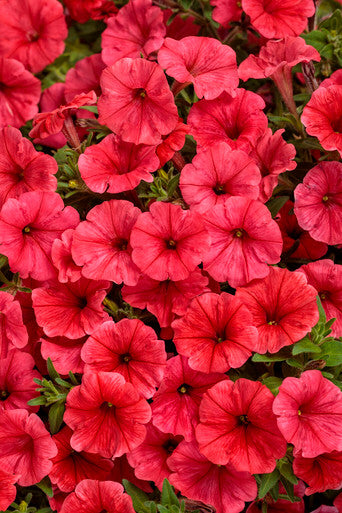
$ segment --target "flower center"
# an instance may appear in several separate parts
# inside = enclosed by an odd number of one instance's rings
[[[168,454],[172,454],[175,449],[178,445],[178,444],[179,443],[174,440],[167,440],[163,445],[163,447]]]
[[[267,324],[270,325],[278,325],[278,322],[274,320],[270,320],[272,321],[268,321]]]
[[[331,126],[334,132],[338,134],[342,133],[342,117],[339,118],[331,121]]]
[[[87,299],[86,297],[82,297],[80,298],[79,299],[79,308],[83,310],[87,305]]]
[[[319,296],[321,300],[325,300],[328,299],[328,295],[329,295],[327,291],[323,291],[319,293]]]
[[[31,232],[31,228],[29,226],[25,226],[22,231],[22,233],[27,234]]]
[[[120,251],[126,251],[128,246],[128,241],[124,239],[114,239],[112,242],[112,246]]]
[[[184,394],[189,393],[189,391],[190,391],[192,387],[190,385],[183,383],[177,390],[179,393]]]
[[[143,88],[138,88],[136,89],[135,90],[135,98],[140,98],[144,99],[146,97],[147,93],[145,89]]]
[[[38,32],[34,30],[31,30],[26,33],[26,37],[29,42],[34,42],[38,40],[39,38],[40,37]]]
[[[247,415],[240,415],[239,418],[240,424],[247,425],[250,423],[250,422]]]
[[[170,249],[175,250],[176,248],[176,242],[172,239],[166,241],[166,245],[167,249]]]
[[[242,238],[244,236],[245,232],[242,228],[240,228],[236,229],[233,233],[234,237],[238,238]]]
[[[224,185],[216,184],[216,185],[213,190],[214,190],[215,194],[218,195],[222,195],[226,194],[226,192],[224,188]]]
[[[10,394],[6,390],[2,390],[1,392],[0,390],[0,401],[4,401],[8,398]]]
[[[132,360],[132,358],[130,354],[128,353],[121,355],[120,358],[121,363],[127,363]]]

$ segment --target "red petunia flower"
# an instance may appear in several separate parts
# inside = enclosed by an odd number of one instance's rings
[[[51,249],[51,256],[53,264],[58,270],[58,281],[62,283],[67,283],[68,281],[75,282],[81,278],[81,267],[76,265],[72,258],[71,250],[73,238],[75,231],[74,229],[67,229],[62,234],[60,239],[55,239]]]
[[[147,310],[157,317],[158,322],[162,328],[170,326],[175,315],[184,315],[191,300],[202,293],[210,290],[207,286],[208,282],[208,278],[203,275],[200,269],[196,268],[185,280],[173,281],[168,279],[160,282],[145,275],[141,276],[137,284],[133,287],[124,285],[122,289],[122,298],[133,307],[142,309],[147,308]]]
[[[175,333],[174,340],[178,353],[189,357],[189,364],[192,369],[207,373],[228,371],[231,367],[236,368],[241,367],[257,347],[257,330],[252,324],[252,317],[245,306],[232,295],[225,293],[218,294],[208,293],[195,298],[191,303],[186,313],[181,319],[175,320],[172,324]]]
[[[294,455],[293,468],[295,475],[304,481],[309,485],[305,491],[305,495],[311,495],[315,493],[324,492],[329,489],[339,489],[342,485],[342,452],[333,451],[329,453],[324,453],[314,458],[302,458],[300,451],[295,451]]]
[[[267,503],[267,513],[305,513],[305,504],[302,498],[304,496],[305,486],[302,481],[298,481],[298,484],[294,486],[294,493],[295,497],[302,499],[293,503],[286,499],[279,498],[276,500],[274,500],[269,492],[263,499],[254,501],[250,504],[245,513],[260,513],[263,503]],[[287,496],[287,493],[280,481],[279,488],[279,495],[281,494]]]
[[[152,0],[130,0],[127,4],[123,6],[115,16],[110,17],[107,21],[107,26],[102,35],[102,59],[109,67],[123,57],[138,58],[142,55],[144,58],[148,58],[153,52],[157,52],[163,43],[166,31],[163,21],[163,13],[160,8],[152,5]]]
[[[51,458],[57,455],[57,448],[49,433],[44,426],[43,421],[34,413],[29,414],[27,410],[20,409],[6,411],[0,412],[0,459],[1,469],[18,474],[18,484],[21,486],[30,486],[40,482],[42,478],[48,474],[52,467]]]
[[[337,318],[331,328],[333,337],[342,337],[342,265],[336,264],[331,260],[327,259],[324,259],[317,262],[312,262],[299,268],[298,270],[304,273],[309,284],[317,291],[328,320],[335,318]]]
[[[150,207],[150,212],[140,214],[132,231],[130,241],[133,249],[132,256],[133,261],[143,273],[156,280],[164,280],[168,279],[175,281],[186,279],[202,260],[209,248],[209,236],[203,224],[202,219],[199,214],[184,210],[180,206],[169,203],[155,202]]]
[[[67,38],[68,32],[63,11],[63,6],[56,0],[12,0],[9,2],[1,2],[0,7],[0,32],[2,35],[0,42],[0,55],[4,57],[13,58],[19,61],[30,71],[34,73],[41,71],[63,53],[65,47],[64,40]]]
[[[80,23],[84,23],[90,19],[96,20],[105,18],[112,15],[118,11],[117,8],[112,0],[63,0],[70,14],[71,18]]]
[[[100,193],[118,193],[134,189],[143,179],[146,183],[154,181],[151,173],[157,170],[159,166],[159,160],[155,152],[155,146],[137,145],[124,141],[117,135],[111,134],[104,138],[99,144],[88,147],[85,151],[79,158],[79,168],[82,178],[91,190]]]
[[[23,322],[22,310],[18,301],[14,300],[14,296],[6,292],[0,291],[0,318],[1,322],[0,325],[0,354],[1,358],[6,358],[9,350],[15,347],[21,349],[26,346],[28,339],[28,335],[27,330]]]
[[[179,355],[168,359],[166,370],[162,383],[153,398],[152,409],[153,416],[152,423],[164,433],[170,433],[174,435],[183,435],[186,441],[190,441],[194,439],[194,430],[199,421],[198,409],[204,392],[218,382],[227,379],[227,376],[221,373],[215,373],[207,374],[193,370],[189,366],[188,359]]]
[[[248,152],[251,147],[251,143],[255,143],[262,134],[266,131],[268,123],[266,115],[261,111],[265,106],[263,99],[258,95],[250,91],[243,89],[237,89],[235,98],[224,92],[219,97],[214,100],[201,100],[197,102],[191,107],[187,121],[190,128],[190,133],[195,139],[200,147],[207,147],[220,142],[225,142],[229,145],[231,149],[240,149]]]
[[[203,259],[204,269],[217,281],[228,281],[232,287],[242,286],[254,279],[267,276],[269,272],[269,265],[279,262],[282,249],[282,240],[280,230],[266,206],[259,202],[249,198],[232,196],[226,199],[223,204],[218,204],[203,215],[211,240],[211,247]]]
[[[50,337],[63,336],[73,339],[77,339],[82,337],[86,334],[90,334],[101,324],[105,321],[109,320],[109,316],[103,309],[102,302],[110,286],[109,281],[95,281],[83,278],[73,283],[62,284],[56,281],[52,281],[44,285],[44,287],[34,289],[32,293],[33,305],[38,324],[43,327],[45,334]]]
[[[7,59],[0,56],[0,82],[1,86],[0,93],[0,129],[9,125],[18,128],[22,127],[26,122],[34,117],[38,111],[38,104],[41,92],[41,85],[40,80],[35,77],[28,71],[24,67],[20,62],[14,59]]]
[[[111,481],[102,481],[86,479],[77,485],[75,491],[67,496],[63,503],[60,513],[73,513],[77,511],[79,513],[98,513],[102,512],[111,513],[134,513],[131,497],[125,493],[122,485]]]
[[[303,183],[298,185],[294,192],[295,200],[294,211],[300,226],[309,232],[310,236],[316,240],[330,244],[342,244],[342,225],[341,221],[342,211],[342,163],[338,162],[321,162],[310,170],[304,178]]]
[[[304,371],[299,378],[287,377],[279,388],[279,393],[274,401],[273,411],[277,416],[278,427],[286,440],[294,445],[296,450],[301,450],[303,458],[314,458],[326,452],[342,451],[342,439],[341,435],[342,425],[342,393],[339,388],[326,378],[317,370]]]
[[[37,386],[33,379],[41,379],[39,372],[34,370],[35,362],[31,355],[27,353],[13,349],[8,352],[7,358],[0,358],[0,410],[5,410],[26,409],[32,412],[37,412],[40,406],[31,406],[26,403],[35,397],[39,396],[39,392],[36,391]]]
[[[108,458],[120,456],[132,450],[144,441],[146,429],[144,424],[148,423],[151,417],[151,409],[146,400],[142,398],[131,383],[126,383],[123,376],[114,372],[100,372],[98,373],[84,373],[81,385],[73,388],[67,396],[66,409],[64,416],[64,421],[74,432],[71,438],[71,447],[77,451],[84,451],[98,454]]]
[[[241,378],[235,382],[225,381],[217,384],[204,394],[199,410],[200,416],[200,422],[196,429],[196,438],[199,444],[200,452],[214,463],[222,465],[231,464],[239,471],[247,471],[253,474],[272,472],[276,465],[276,459],[281,458],[285,455],[287,446],[285,441],[277,426],[276,418],[272,411],[274,397],[270,390],[260,382],[256,382]]]
[[[1,253],[8,257],[10,267],[12,272],[19,272],[22,278],[32,277],[34,279],[42,281],[56,277],[56,271],[51,260],[51,249],[54,240],[60,237],[64,230],[75,227],[79,222],[79,214],[75,209],[69,206],[65,207],[62,199],[59,194],[51,192],[32,191],[23,194],[17,199],[11,198],[6,201],[0,213],[0,235]]]
[[[98,97],[101,93],[100,82],[100,76],[105,67],[100,54],[94,54],[84,58],[76,62],[75,66],[68,71],[65,78],[65,89],[64,93],[66,101],[69,102],[82,93],[90,93],[93,89]]]
[[[195,442],[187,443],[184,440],[175,450],[168,460],[168,464],[173,472],[170,477],[170,481],[178,490],[190,500],[198,500],[214,507],[218,513],[238,513],[242,511],[245,505],[245,501],[250,501],[256,498],[257,492],[257,486],[254,477],[247,472],[239,472],[233,466],[229,465],[222,466],[213,464],[204,456],[199,451]]]
[[[174,130],[167,135],[162,137],[162,142],[158,145],[156,149],[156,153],[159,159],[161,167],[173,157],[176,151],[181,150],[183,147],[185,142],[185,138],[189,131],[189,127],[183,123],[180,117],[176,126]]]
[[[314,91],[309,101],[304,108],[301,120],[305,127],[308,134],[312,136],[317,137],[322,146],[325,150],[332,151],[337,150],[342,157],[342,121],[342,85],[332,85],[328,87],[323,86]]]
[[[114,466],[111,471],[108,479],[111,481],[115,481],[121,483],[123,479],[125,479],[142,490],[147,493],[151,493],[153,491],[151,486],[148,481],[138,479],[135,475],[134,470],[127,460],[127,455],[125,454],[120,457],[114,459]],[[146,428],[149,427],[147,423]]]
[[[103,481],[108,477],[113,465],[111,461],[96,454],[92,454],[84,452],[77,452],[73,450],[70,444],[70,440],[73,433],[69,426],[64,426],[57,434],[52,437],[57,447],[58,453],[52,460],[53,466],[49,473],[49,477],[52,483],[56,484],[61,491],[66,492],[70,492],[74,490],[77,484],[86,479],[97,479]]]
[[[65,103],[65,83],[57,82],[52,85],[43,91],[40,99],[39,106],[39,112],[50,112],[57,108],[61,105]],[[66,138],[61,131],[57,134],[51,135],[48,137],[41,139],[37,137],[33,139],[34,144],[41,144],[45,146],[57,149],[62,148],[67,142]]]
[[[217,40],[212,38],[195,36],[191,36],[178,40],[166,38],[158,53],[158,62],[168,75],[173,77],[180,83],[186,85],[193,82],[195,92],[198,97],[210,100],[217,98],[224,91],[233,95],[239,84],[235,51],[227,45],[224,45]]]
[[[121,136],[123,140],[137,144],[155,145],[161,143],[161,136],[168,134],[176,127],[178,120],[178,114],[173,95],[170,90],[165,76],[161,68],[155,63],[139,58],[135,59],[123,58],[104,70],[101,77],[101,87],[103,93],[98,102],[99,122],[107,126],[116,133]]]
[[[123,282],[129,285],[136,285],[140,272],[132,260],[132,250],[130,240],[132,229],[141,211],[126,200],[110,200],[94,207],[87,215],[86,221],[80,223],[74,233],[72,247],[72,256],[77,265],[82,266],[82,275],[90,279],[106,279],[119,283]]]
[[[318,321],[319,315],[316,300],[316,291],[312,286],[308,285],[305,277],[297,273],[293,273],[286,269],[275,267],[270,267],[268,276],[262,279],[255,280],[246,286],[238,289],[236,295],[246,306],[253,316],[253,324],[259,332],[257,353],[276,353],[284,346],[293,344],[305,336]]]
[[[49,338],[43,335],[39,340],[41,344],[41,355],[46,360],[50,357],[57,372],[63,375],[68,375],[69,371],[76,373],[83,373],[84,369],[84,363],[81,357],[81,350],[88,337],[86,336],[79,339],[69,339],[65,337],[57,337]]]
[[[201,28],[200,25],[196,24],[194,16],[185,16],[181,13],[174,16],[174,12],[170,9],[163,9],[163,13],[164,23],[166,26],[166,36],[175,39],[179,40],[185,37],[192,36],[196,36],[199,32]],[[169,21],[171,17],[171,22]]]
[[[163,377],[166,364],[166,355],[164,341],[158,340],[155,331],[138,319],[123,319],[117,323],[110,321],[102,324],[88,339],[82,349],[82,359],[86,363],[85,372],[97,372],[101,371],[116,372],[124,376],[125,380],[133,385],[140,395],[148,399],[153,396]]]
[[[0,209],[5,202],[10,197],[17,198],[25,192],[36,190],[55,191],[57,187],[57,181],[54,175],[58,170],[58,166],[56,160],[51,156],[41,152],[37,152],[32,143],[21,135],[20,131],[15,128],[7,127],[0,130],[0,152],[1,156],[0,165]]]
[[[330,75],[330,77],[326,79],[321,82],[320,87],[328,87],[332,85],[342,85],[342,72],[341,68]]]
[[[259,195],[259,185],[261,178],[260,172],[255,161],[244,152],[237,150],[231,150],[227,144],[223,143],[215,144],[195,156],[191,164],[185,165],[181,172],[180,182],[180,186],[183,198],[190,205],[191,210],[203,213],[209,210],[216,205],[224,203],[225,199],[232,196],[245,196],[253,199],[257,199]]]
[[[18,476],[0,469],[0,506],[1,510],[6,511],[10,504],[14,501],[16,497],[17,491],[16,487],[14,486],[17,481]]]
[[[238,0],[210,0],[210,4],[215,7],[214,8],[212,15],[213,20],[220,24],[225,28],[229,28],[231,21],[240,21],[242,13],[241,2]]]
[[[342,493],[341,493],[335,498],[334,502],[334,506],[337,508],[338,512],[339,513],[341,513],[342,511]]]
[[[139,478],[149,481],[153,481],[161,491],[164,479],[169,478],[171,471],[168,465],[168,459],[183,438],[182,436],[175,436],[162,432],[150,423],[146,426],[147,430],[146,437],[143,443],[128,454],[128,461],[134,468],[135,475]]]
[[[279,39],[288,36],[298,36],[305,30],[308,17],[313,16],[315,12],[315,6],[313,0],[271,0],[242,0],[242,8],[247,15],[251,18],[251,23],[256,30],[263,36],[269,39]]]

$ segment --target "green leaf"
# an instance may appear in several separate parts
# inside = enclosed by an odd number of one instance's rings
[[[286,360],[286,363],[290,366],[295,368],[302,369],[303,367],[301,363],[297,360],[293,358],[290,358]]]
[[[54,434],[58,432],[63,421],[63,418],[65,409],[65,405],[64,401],[59,401],[51,405],[49,411],[48,416],[50,428],[51,433]]]
[[[179,509],[179,501],[175,493],[173,488],[167,479],[165,478],[163,482],[163,484],[161,496],[161,504],[165,506],[177,505]]]
[[[147,508],[149,509],[150,513],[157,513],[157,506],[155,502],[153,501],[148,501],[144,503]]]
[[[149,501],[148,496],[144,492],[124,478],[122,481],[125,490],[132,499],[134,510],[138,513],[150,513],[150,508],[144,504]]]
[[[269,493],[275,502],[276,500],[277,502],[279,495],[279,484],[278,482],[270,489]]]
[[[272,393],[272,394],[276,396],[277,395],[279,391],[279,387],[282,383],[282,379],[274,376],[270,376],[263,379],[263,384],[267,386]]]
[[[268,363],[280,361],[284,361],[286,358],[286,356],[284,356],[277,354],[273,355],[265,354],[261,354],[255,353],[252,358],[252,361],[255,362],[263,362]]]
[[[81,109],[92,112],[96,114],[98,114],[98,109],[96,105],[91,105],[93,106],[84,106],[78,107]]]
[[[52,498],[53,496],[53,494],[51,482],[48,476],[46,476],[38,483],[35,485],[38,487],[49,497]]]
[[[280,477],[280,473],[276,468],[272,473],[269,474],[265,474],[261,476],[261,482],[258,495],[259,499],[263,498],[269,491],[278,481]]]
[[[325,325],[327,321],[325,312],[323,307],[319,296],[317,296],[316,300],[317,302],[319,314],[319,319],[317,324],[318,326]]]
[[[271,213],[273,219],[276,215],[277,215],[279,211],[285,204],[289,199],[289,196],[281,196],[270,199],[266,204],[267,207]]]
[[[157,507],[159,512],[162,513],[170,513],[168,508],[160,504],[158,504]]]
[[[298,480],[294,474],[292,466],[288,460],[286,459],[281,459],[283,460],[279,460],[277,467],[281,475],[286,478],[289,482],[295,485],[298,483]]]
[[[286,491],[288,497],[291,502],[295,502],[294,489],[294,484],[288,481],[285,477],[281,476],[281,482],[283,485]]]
[[[321,349],[315,344],[307,337],[304,337],[304,338],[295,344],[292,348],[292,353],[293,355],[297,355],[303,353],[321,353]]]
[[[46,403],[46,398],[43,396],[38,396],[40,397],[35,397],[35,398],[28,401],[27,404],[31,406],[36,406],[45,405]]]
[[[58,372],[55,369],[52,362],[51,358],[48,358],[47,361],[47,367],[48,373],[51,378],[51,379],[55,380],[56,378],[60,378],[60,376]]]
[[[335,340],[328,340],[321,345],[321,349],[322,353],[321,359],[325,360],[328,367],[333,367],[342,364],[342,342]]]
[[[180,174],[173,176],[168,183],[167,188],[167,193],[169,198],[171,198],[176,190],[178,186],[180,177]]]

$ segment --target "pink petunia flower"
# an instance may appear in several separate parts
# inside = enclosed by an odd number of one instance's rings
[[[214,8],[212,15],[213,20],[220,24],[225,28],[229,28],[231,21],[240,21],[242,13],[241,2],[238,0],[210,0],[210,4],[215,7]]]
[[[277,426],[276,418],[272,411],[274,396],[266,386],[259,382],[241,378],[235,382],[227,381],[216,384],[204,394],[199,410],[200,416],[200,422],[196,429],[196,438],[199,444],[199,449],[201,453],[214,463],[222,465],[231,464],[239,471],[247,471],[253,474],[272,472],[276,465],[276,459],[281,458],[285,455],[287,446],[285,441]]]
[[[210,147],[195,156],[191,164],[185,165],[181,172],[180,183],[180,187],[184,200],[190,205],[191,210],[203,213],[209,210],[216,205],[224,203],[225,199],[232,196],[245,196],[253,199],[257,199],[259,195],[259,185],[261,178],[260,172],[257,165],[254,160],[243,151],[237,150],[231,150],[228,144],[221,142]]]
[[[342,493],[341,493],[335,498],[334,502],[334,506],[337,508],[338,512],[339,513],[341,513],[342,511]]]
[[[173,157],[176,151],[181,150],[183,147],[185,142],[185,138],[189,131],[189,127],[183,123],[180,117],[176,126],[170,134],[162,136],[162,142],[158,145],[156,149],[156,153],[159,159],[161,167]]]
[[[1,358],[6,358],[9,350],[15,347],[21,349],[26,346],[28,339],[27,329],[23,323],[23,317],[21,307],[18,301],[14,300],[14,296],[6,292],[0,291],[0,354]]]
[[[232,196],[226,199],[222,204],[218,204],[203,215],[211,240],[211,245],[203,260],[204,268],[217,281],[228,281],[232,288],[245,285],[255,278],[261,278],[267,276],[269,272],[269,264],[274,264],[279,261],[282,250],[282,240],[280,230],[266,206],[260,202],[249,198]]]
[[[85,479],[77,485],[75,491],[67,496],[63,503],[60,513],[73,513],[77,511],[79,513],[98,513],[102,512],[113,513],[134,513],[131,497],[125,493],[122,485],[111,481],[102,481]]]
[[[217,40],[212,38],[195,36],[190,36],[179,40],[166,38],[158,53],[158,62],[168,75],[173,77],[180,83],[186,85],[193,82],[195,92],[198,97],[210,100],[217,98],[224,91],[233,95],[238,86],[239,82],[237,71],[236,58],[235,51],[227,45],[224,45]]]
[[[194,439],[194,431],[199,421],[198,409],[204,392],[218,382],[227,379],[227,376],[221,373],[215,373],[207,374],[193,370],[189,366],[188,359],[183,356],[179,355],[168,359],[166,370],[162,383],[153,398],[152,409],[152,424],[165,433],[170,433],[174,435],[182,435],[186,441],[190,441]]]
[[[135,476],[134,470],[128,462],[126,453],[120,457],[114,459],[114,465],[111,471],[108,480],[115,481],[121,483],[123,479],[127,479],[131,483],[147,493],[151,493],[153,491],[151,486],[148,481],[143,480],[139,479]],[[146,428],[149,427],[147,423]]]
[[[43,335],[39,340],[41,344],[41,354],[44,359],[51,358],[53,364],[58,373],[64,375],[68,375],[69,371],[76,373],[83,373],[84,369],[84,363],[81,357],[81,351],[84,344],[88,337],[87,336],[77,339],[69,339],[65,337],[55,337],[49,338]]]
[[[113,465],[112,461],[96,454],[92,454],[84,452],[77,452],[73,450],[70,444],[70,440],[73,433],[69,426],[64,426],[59,432],[52,437],[57,447],[58,453],[52,460],[53,466],[49,473],[49,477],[52,483],[56,484],[61,491],[66,492],[70,492],[74,490],[77,484],[86,479],[97,479],[103,481],[108,477]]]
[[[146,183],[154,181],[151,173],[157,170],[159,166],[159,160],[155,152],[155,146],[137,145],[124,141],[117,135],[111,134],[104,138],[99,144],[88,147],[85,151],[79,158],[79,168],[82,178],[91,190],[100,193],[118,193],[134,189],[143,179]]]
[[[206,293],[194,299],[191,303],[186,313],[181,319],[176,320],[171,324],[174,331],[174,340],[178,353],[189,357],[189,364],[191,368],[205,373],[220,372],[224,373],[232,367],[236,368],[241,367],[252,354],[252,350],[256,350],[258,334],[256,329],[252,324],[252,317],[245,306],[232,295],[225,293],[218,294]]]
[[[41,92],[41,85],[40,81],[24,68],[23,64],[14,59],[7,59],[0,56],[0,81],[1,85],[0,96],[0,129],[9,125],[20,129],[26,122],[34,117],[38,111],[38,104]]]
[[[12,272],[19,272],[22,278],[32,277],[34,279],[41,281],[52,279],[57,275],[51,260],[51,249],[54,240],[60,237],[64,230],[75,227],[79,222],[79,214],[75,209],[69,206],[65,207],[62,199],[59,194],[51,192],[33,191],[21,194],[18,199],[11,198],[6,201],[0,213],[0,241],[1,253],[8,257],[10,267]]]
[[[14,486],[17,481],[18,476],[0,469],[0,506],[1,510],[6,511],[10,504],[14,501],[16,497],[17,491],[16,487]]]
[[[119,283],[123,282],[129,285],[136,285],[140,274],[139,270],[132,260],[131,233],[141,211],[126,200],[110,200],[94,207],[87,215],[86,221],[80,223],[74,233],[72,245],[72,256],[77,265],[82,266],[82,275],[90,279],[106,279]]]
[[[342,70],[340,69],[331,74],[329,78],[326,79],[321,82],[320,87],[328,87],[332,85],[342,85]]]
[[[98,102],[99,122],[107,126],[117,134],[121,136],[124,141],[140,144],[154,145],[161,143],[161,136],[168,134],[176,127],[178,120],[178,114],[173,95],[168,85],[167,80],[160,66],[155,63],[139,58],[135,59],[123,58],[104,70],[101,77],[101,87],[103,93]]]
[[[57,187],[57,181],[54,175],[58,172],[58,166],[56,160],[51,156],[41,152],[37,152],[32,143],[21,135],[20,131],[12,127],[0,129],[0,152],[1,156],[0,165],[0,209],[9,197],[17,198],[25,192],[36,190],[55,191]]]
[[[62,283],[75,282],[81,278],[81,267],[76,265],[72,258],[71,250],[73,238],[75,231],[74,229],[67,229],[62,234],[60,239],[55,239],[51,249],[51,256],[53,264],[58,270],[58,281]]]
[[[43,70],[46,66],[54,61],[59,55],[63,53],[65,47],[64,40],[67,38],[68,32],[63,11],[63,6],[56,0],[12,0],[9,2],[0,2],[0,32],[2,35],[0,42],[0,55],[4,57],[13,58],[21,62],[29,71],[36,73]]]
[[[326,378],[317,370],[310,370],[302,373],[300,378],[286,377],[279,389],[279,393],[274,401],[273,410],[277,417],[278,426],[285,439],[294,445],[296,450],[301,450],[303,458],[314,458],[326,452],[342,451],[342,439],[341,435],[342,425],[342,393],[339,388]]]
[[[294,209],[295,214],[301,227],[309,232],[310,236],[316,240],[330,244],[342,244],[342,225],[341,221],[342,211],[342,163],[338,162],[321,162],[310,170],[305,176],[302,184],[299,184],[294,191],[295,200]]]
[[[271,0],[242,0],[242,8],[246,14],[250,17],[252,25],[261,35],[269,39],[279,39],[288,36],[299,36],[305,30],[307,23],[307,18],[315,14],[315,6],[313,0]]]
[[[44,333],[49,337],[63,336],[73,339],[77,339],[90,334],[105,321],[109,320],[109,316],[103,309],[102,303],[111,285],[108,281],[96,281],[83,278],[73,283],[60,283],[57,281],[52,281],[46,284],[41,288],[37,288],[32,291],[33,306],[36,316],[38,324],[43,327]]]
[[[209,248],[209,236],[204,226],[202,219],[199,214],[184,210],[180,206],[169,203],[155,202],[150,207],[150,211],[140,214],[132,231],[130,242],[133,249],[132,256],[133,261],[143,273],[156,280],[164,280],[169,279],[173,281],[185,280],[201,261]]]
[[[76,62],[75,66],[68,71],[65,78],[65,88],[64,93],[66,101],[70,102],[78,95],[82,93],[90,93],[93,89],[98,97],[101,93],[100,82],[100,76],[105,67],[100,54],[94,54],[84,58]]]
[[[184,495],[189,499],[203,502],[212,506],[220,513],[238,513],[242,511],[245,505],[245,501],[250,501],[256,498],[257,492],[257,486],[254,477],[247,472],[239,472],[231,465],[216,465],[212,463],[203,455],[199,451],[196,442],[188,443],[183,441],[175,450],[168,460],[168,464],[173,472],[170,477],[170,482]]]
[[[126,383],[123,376],[114,372],[100,372],[98,373],[84,373],[81,385],[73,388],[67,396],[66,409],[64,416],[64,421],[74,432],[71,438],[71,447],[77,451],[84,451],[98,454],[107,458],[118,457],[132,450],[144,441],[146,433],[145,424],[149,422],[151,415],[151,409],[146,400],[142,398],[131,383]]]
[[[29,414],[28,410],[20,409],[0,412],[0,459],[1,469],[18,474],[18,484],[21,486],[30,486],[40,482],[42,478],[48,474],[52,467],[51,458],[57,455],[57,448],[49,433],[46,429],[41,419],[34,413]]]
[[[311,495],[315,493],[324,492],[329,489],[339,489],[342,485],[342,452],[333,451],[329,453],[324,453],[314,458],[303,458],[300,451],[295,451],[294,455],[293,468],[295,475],[304,481],[309,485],[305,491],[305,495]]]
[[[160,8],[152,5],[152,0],[130,0],[127,4],[123,6],[115,16],[110,17],[107,21],[107,26],[102,35],[102,59],[109,67],[123,57],[138,58],[142,55],[144,58],[148,58],[153,52],[157,52],[163,43],[166,31],[163,21],[163,13]]]
[[[306,265],[301,266],[298,270],[304,273],[309,284],[317,291],[328,320],[335,318],[337,318],[331,328],[333,337],[342,337],[342,265],[336,264],[331,260],[327,259],[324,259],[317,262],[312,262]]]
[[[84,23],[90,19],[99,20],[115,14],[118,10],[114,3],[110,0],[63,0],[70,14],[70,17],[80,23]]]
[[[301,499],[293,503],[286,499],[279,498],[276,500],[274,500],[269,492],[263,499],[254,501],[250,504],[245,513],[260,513],[264,502],[267,504],[267,513],[305,513],[305,504],[303,500],[304,493],[305,489],[305,485],[302,481],[298,481],[298,484],[294,486],[294,494],[297,499]],[[279,495],[281,494],[287,496],[287,493],[280,481],[279,488]]]
[[[248,152],[251,147],[266,130],[268,125],[267,116],[261,111],[265,106],[264,100],[258,95],[250,91],[243,89],[237,89],[235,98],[224,92],[217,98],[213,100],[201,100],[197,102],[191,107],[187,121],[190,128],[190,134],[193,135],[199,146],[205,148],[219,142],[225,142],[229,145],[231,149],[240,149]]]
[[[123,319],[117,323],[111,321],[103,323],[88,339],[82,349],[82,359],[86,363],[85,372],[97,372],[102,371],[119,373],[124,376],[125,380],[133,385],[142,397],[148,399],[153,396],[163,377],[166,365],[166,356],[164,341],[158,340],[155,331],[138,319]]]
[[[316,291],[312,286],[307,284],[306,278],[298,273],[293,273],[286,269],[271,266],[268,276],[262,279],[255,280],[244,287],[238,289],[236,295],[247,307],[253,317],[253,325],[257,327],[259,337],[256,352],[263,353],[275,353],[285,346],[293,344],[305,336],[318,321],[319,315],[316,300]]]
[[[174,12],[170,9],[163,9],[163,13],[164,23],[166,26],[166,36],[175,39],[179,40],[185,37],[191,36],[195,36],[200,32],[201,26],[195,23],[195,18],[189,15],[184,17],[183,13],[180,13],[174,16]],[[171,22],[169,21],[171,18]]]

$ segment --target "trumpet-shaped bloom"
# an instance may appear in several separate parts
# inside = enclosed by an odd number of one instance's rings
[[[227,29],[230,25],[230,21],[240,21],[242,13],[241,2],[238,0],[210,0],[210,4],[215,7],[212,13],[212,19]]]
[[[158,145],[156,149],[156,153],[159,159],[161,167],[173,157],[176,151],[181,150],[183,147],[185,142],[185,138],[189,131],[189,128],[186,124],[185,125],[180,117],[176,126],[174,130],[167,135],[162,136],[162,142]]]
[[[100,82],[100,76],[105,67],[100,54],[94,54],[84,58],[76,62],[75,66],[68,71],[65,78],[65,86],[64,93],[66,101],[69,102],[82,93],[89,93],[93,89],[98,97],[101,93]]]
[[[65,337],[58,337],[49,338],[43,335],[40,339],[41,346],[40,348],[42,357],[46,360],[50,357],[57,372],[63,375],[68,375],[69,371],[76,373],[83,373],[84,369],[84,363],[81,357],[81,350],[88,337],[86,336],[79,339],[69,339]]]
[[[341,487],[342,483],[342,452],[333,451],[329,453],[324,453],[314,458],[302,458],[300,451],[294,453],[293,469],[296,476],[304,481],[309,485],[305,491],[305,495],[310,495],[314,493],[324,492],[329,489],[337,489]]]
[[[14,501],[16,497],[17,491],[16,487],[14,486],[17,481],[18,477],[12,473],[9,473],[1,469],[0,470],[0,506],[1,510],[6,511],[10,504]]]
[[[21,307],[18,301],[14,300],[14,296],[6,292],[0,291],[0,321],[1,319],[0,328],[0,354],[1,358],[6,358],[9,350],[10,349],[15,347],[21,349],[26,346],[28,339],[27,329],[23,323],[23,317]]]
[[[67,229],[62,234],[60,239],[55,239],[52,246],[51,255],[54,266],[58,269],[58,281],[62,283],[67,283],[68,281],[75,282],[81,278],[81,267],[76,265],[72,258],[71,250],[73,238],[75,230],[71,229]]]

